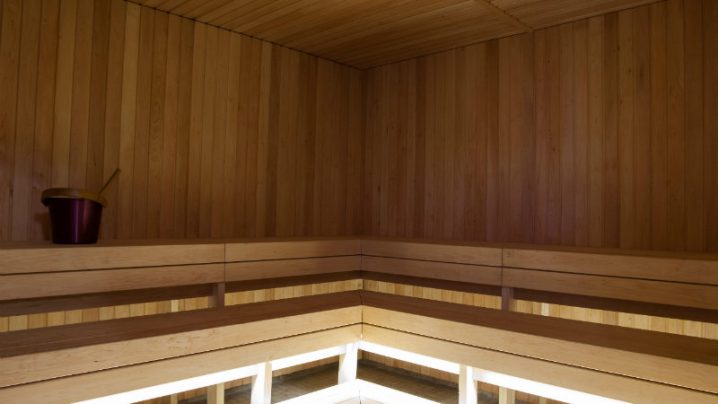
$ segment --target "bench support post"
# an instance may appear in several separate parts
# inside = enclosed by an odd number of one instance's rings
[[[272,374],[271,362],[266,362],[258,365],[258,372],[252,379],[252,386],[250,404],[271,404]]]
[[[503,387],[499,387],[499,404],[515,404],[515,391],[511,389]]]
[[[346,344],[346,349],[344,353],[340,355],[339,360],[338,383],[340,384],[346,382],[355,380],[357,376],[358,350],[358,342]]]
[[[477,404],[477,383],[474,379],[474,375],[473,368],[469,366],[460,365],[459,379],[458,383],[459,389],[459,404]]]
[[[224,382],[219,384],[210,386],[207,387],[207,404],[224,404]]]

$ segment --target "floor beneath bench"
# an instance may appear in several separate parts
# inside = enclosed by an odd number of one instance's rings
[[[391,368],[372,362],[363,360],[359,362],[357,373],[358,378],[431,400],[443,403],[456,403],[458,399],[458,388],[446,382],[399,369]],[[337,371],[337,364],[329,364],[274,378],[272,390],[272,403],[291,399],[318,390],[336,385]],[[246,385],[231,389],[226,392],[225,404],[248,404],[250,399],[250,387]],[[497,403],[498,399],[494,394],[479,393],[479,404]],[[180,401],[181,404],[198,404],[206,402],[204,397],[199,397]],[[366,401],[367,404],[373,404],[375,401]]]

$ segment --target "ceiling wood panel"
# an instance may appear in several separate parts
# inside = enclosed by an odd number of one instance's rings
[[[348,0],[341,1],[331,0],[132,0],[141,4],[262,39],[359,68],[368,68],[514,34],[600,14],[650,3],[657,0]]]

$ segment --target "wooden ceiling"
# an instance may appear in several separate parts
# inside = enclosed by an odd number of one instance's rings
[[[657,0],[132,0],[138,3],[245,34],[362,69],[368,68],[487,40],[511,35],[590,16],[651,3]]]

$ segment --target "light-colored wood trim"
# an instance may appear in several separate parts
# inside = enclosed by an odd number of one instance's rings
[[[207,387],[207,404],[224,404],[225,402],[224,398],[225,392],[224,383],[213,385]]]
[[[2,359],[3,366],[0,370],[0,386],[8,386],[118,367],[182,356],[243,345],[273,339],[360,323],[361,319],[361,306],[347,308],[260,321],[249,323],[139,339],[11,357]]]
[[[481,348],[464,344],[363,324],[362,329],[362,340],[432,357],[527,379],[630,402],[675,402],[710,403],[715,401],[716,396],[695,391],[584,368],[570,366],[554,362],[541,360],[500,351]]]
[[[669,358],[559,340],[549,338],[461,323],[365,306],[363,312],[363,323],[469,345],[484,348],[596,370],[710,392],[718,394],[718,381],[715,377],[718,367],[705,364],[683,361]]]
[[[285,241],[273,241],[241,243],[226,243],[226,262],[305,258],[356,255],[361,254],[360,240],[348,240],[336,239],[334,240]]]
[[[231,262],[226,264],[225,269],[225,276],[227,282],[257,279],[308,275],[361,270],[361,256],[341,256],[336,257],[312,258],[246,262]]]
[[[718,287],[714,286],[622,278],[540,271],[504,268],[502,284],[508,287],[542,290],[554,292],[602,297],[626,300],[718,310]]]
[[[506,388],[507,387],[499,387],[499,404],[515,404],[516,402],[516,395],[514,390]]]
[[[475,2],[479,4],[483,7],[488,10],[494,15],[500,19],[514,26],[523,32],[529,32],[533,30],[533,28],[509,13],[503,9],[498,7],[491,2],[491,0],[475,0]]]
[[[250,404],[271,404],[272,382],[272,369],[271,362],[268,361],[257,365],[257,374],[252,377],[252,383],[250,400]]]
[[[224,244],[183,244],[173,245],[100,246],[81,246],[71,247],[61,246],[46,248],[0,248],[0,260],[3,264],[0,268],[0,274],[69,271],[79,271],[99,269],[163,266],[214,263],[224,262]]]
[[[137,289],[224,282],[224,264],[201,264],[194,265],[140,268],[109,270],[98,270],[52,273],[9,275],[0,276],[0,300],[20,299],[118,291]]]
[[[358,353],[358,342],[354,342],[346,345],[344,352],[339,357],[338,384],[355,380],[357,377]]]
[[[502,266],[502,255],[500,247],[469,246],[452,244],[428,243],[416,241],[405,241],[373,240],[369,239],[361,241],[361,253],[365,256],[372,256],[436,261],[465,264],[492,266]]]
[[[362,270],[376,272],[388,273],[398,275],[412,276],[463,282],[468,282],[489,285],[501,285],[501,269],[497,267],[450,263],[391,258],[387,258],[368,256],[362,258]]]
[[[473,367],[464,365],[460,365],[459,370],[459,378],[458,382],[459,394],[459,404],[477,404],[477,384],[473,376]]]
[[[503,265],[507,267],[526,269],[532,269],[598,275],[626,277],[680,282],[709,284],[718,285],[718,260],[690,259],[594,253],[524,249],[504,248],[503,253]]]
[[[361,325],[353,325],[344,327],[331,329],[226,349],[199,353],[194,355],[123,367],[8,388],[0,389],[0,402],[25,402],[29,396],[38,401],[49,404],[73,402],[110,395],[218,372],[291,356],[353,342],[360,338]]]

